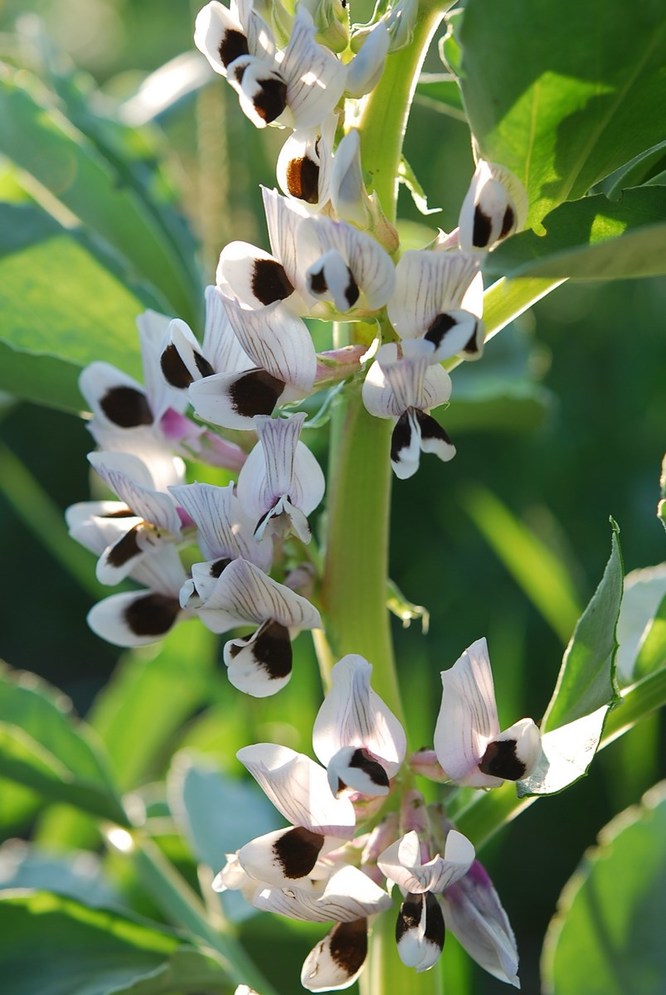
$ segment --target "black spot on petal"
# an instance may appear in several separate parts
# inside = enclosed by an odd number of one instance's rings
[[[323,267],[318,273],[312,272],[309,276],[309,287],[313,294],[322,295],[327,292],[328,288]]]
[[[432,416],[417,410],[416,416],[420,426],[422,440],[434,439],[443,441],[449,445],[453,444],[448,434],[443,428]]]
[[[127,563],[141,552],[138,542],[138,535],[139,525],[135,525],[112,547],[107,557],[107,561],[110,566],[116,567],[120,567]]]
[[[212,563],[209,570],[210,576],[215,578],[219,578],[224,570],[233,560],[226,558],[221,558]]]
[[[451,315],[447,313],[442,313],[437,315],[429,327],[424,336],[425,339],[433,344],[438,349],[448,332],[457,325],[456,319]]]
[[[344,295],[350,307],[354,306],[358,300],[360,295],[360,290],[350,269],[348,267],[348,272],[349,282],[344,292]]]
[[[501,239],[506,237],[512,230],[516,222],[515,213],[511,205],[508,205],[505,211],[503,218],[502,225],[499,237]]]
[[[247,38],[239,31],[231,29],[226,31],[218,49],[220,58],[225,68],[238,58],[249,53]]]
[[[211,376],[215,374],[215,370],[209,361],[199,352],[195,352],[194,355],[195,364],[199,372],[203,378]]]
[[[473,236],[473,245],[478,248],[485,248],[489,243],[492,230],[492,219],[482,211],[478,204],[474,213]]]
[[[123,428],[131,428],[143,425],[151,425],[153,421],[153,416],[146,396],[144,392],[128,386],[118,386],[109,389],[100,402],[100,407],[108,419],[116,425]]]
[[[126,506],[126,507],[110,512],[105,513],[102,517],[112,519],[116,519],[128,517],[135,517],[133,512],[130,508]]]
[[[389,787],[389,779],[386,771],[381,764],[370,755],[368,751],[363,748],[359,748],[354,751],[349,762],[349,767],[362,770],[374,784],[384,787]]]
[[[170,343],[163,351],[160,360],[160,366],[165,380],[172,386],[179,389],[186,389],[193,382],[193,378],[174,344]]]
[[[254,655],[256,660],[267,672],[271,679],[286,677],[292,670],[292,648],[288,629],[277,622],[270,620],[262,625],[254,640]]]
[[[297,827],[286,833],[273,844],[272,851],[282,870],[284,876],[290,879],[296,879],[304,877],[310,873],[315,865],[324,842],[324,836],[310,831],[303,827]]]
[[[259,80],[260,90],[252,99],[256,113],[268,124],[277,119],[284,110],[287,104],[287,85],[281,78],[270,78],[265,80]]]
[[[251,281],[251,289],[256,298],[265,306],[288,297],[293,293],[294,288],[287,276],[283,266],[275,260],[269,259],[254,259]]]
[[[360,970],[367,956],[367,919],[360,919],[355,921],[337,924],[330,933],[329,942],[329,949],[332,960],[351,978]]]
[[[166,634],[175,622],[180,609],[178,599],[157,593],[150,593],[138,597],[126,607],[123,614],[126,624],[133,633],[138,636],[151,636],[158,638]]]
[[[409,420],[408,413],[404,412],[399,418],[393,430],[391,441],[391,446],[390,457],[392,462],[399,462],[401,452],[409,447],[411,441],[412,429]]]
[[[408,931],[419,928],[424,904],[425,902],[425,923],[424,938],[442,949],[444,944],[445,934],[445,925],[440,905],[434,896],[429,891],[424,894],[417,894],[409,893],[405,898],[400,908],[396,925],[395,937],[398,943]]]
[[[246,417],[252,417],[258,414],[271,414],[285,387],[284,383],[263,370],[252,370],[239,378],[230,386],[230,399],[233,409],[240,415]]]
[[[478,765],[480,770],[485,774],[513,781],[518,780],[523,777],[526,771],[525,764],[516,756],[516,741],[508,739],[489,743],[482,759]]]
[[[235,78],[239,85],[241,84],[247,68],[247,64],[243,64],[234,68],[233,71]]]
[[[425,938],[436,945],[442,950],[445,938],[445,926],[441,907],[435,896],[428,891],[425,896],[426,908],[426,919]]]
[[[310,158],[306,157],[296,158],[289,161],[286,172],[286,181],[287,189],[290,195],[311,204],[317,203],[319,196],[319,178],[320,166]]]
[[[475,321],[474,329],[468,341],[465,345],[462,351],[471,354],[478,354],[480,347],[478,340],[479,332],[479,322]]]

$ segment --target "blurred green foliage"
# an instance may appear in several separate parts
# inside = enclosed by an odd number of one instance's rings
[[[523,714],[541,716],[551,695],[574,606],[587,603],[608,556],[608,514],[620,522],[626,570],[666,560],[663,529],[655,516],[664,434],[666,339],[663,333],[666,280],[655,278],[624,282],[565,285],[493,339],[482,362],[455,370],[452,406],[442,419],[454,436],[459,455],[445,468],[426,457],[416,478],[395,483],[390,575],[407,599],[430,610],[429,634],[394,623],[399,669],[412,741],[430,742],[439,699],[439,671],[451,665],[467,644],[486,633],[500,693],[500,718],[504,724]],[[12,666],[35,671],[69,694],[82,714],[102,690],[89,718],[100,735],[114,737],[121,753],[130,746],[114,723],[114,700],[123,694],[153,696],[159,709],[161,671],[149,652],[115,670],[119,653],[94,637],[84,624],[95,574],[62,552],[51,516],[88,495],[86,452],[92,447],[83,423],[75,417],[3,398],[0,432],[8,453],[25,467],[22,496],[7,462],[0,478],[1,654]],[[540,801],[483,853],[519,939],[524,991],[537,991],[539,948],[558,895],[584,849],[617,809],[636,802],[663,768],[663,737],[655,721],[609,748],[585,780],[563,795]],[[231,237],[264,240],[258,183],[272,184],[280,134],[259,135],[239,112],[231,92],[217,81],[146,127],[148,145],[136,155],[160,158],[164,181],[196,232],[203,276],[210,281],[218,251]],[[65,80],[77,65],[76,84],[84,92],[93,88],[98,109],[116,108],[135,93],[143,75],[190,48],[193,7],[150,0],[6,0],[0,6],[0,56],[30,68],[43,66],[46,37],[57,54],[49,70]],[[206,681],[214,666],[202,647],[201,669],[187,677],[187,695],[178,714],[163,716],[166,746],[141,755],[125,787],[137,788],[165,774],[173,750],[187,746],[224,763],[232,744],[271,738],[308,752],[311,724],[321,696],[308,636],[299,637],[294,679],[280,696],[279,727],[271,703],[241,701],[221,673]],[[473,167],[468,128],[461,118],[436,108],[426,93],[414,106],[405,146],[406,157],[439,214],[423,219],[403,187],[399,214],[426,233],[454,227]],[[279,980],[285,956],[301,958],[313,941],[313,929],[283,922],[275,933],[259,916],[246,927],[250,951],[260,951]],[[62,809],[34,822],[36,798],[1,784],[5,833],[36,833],[57,842]],[[0,189],[8,200],[28,199],[21,175],[0,161]],[[33,279],[53,280],[62,257],[31,260]],[[505,988],[472,966],[475,992],[488,995]],[[128,318],[111,336],[119,353],[135,333]],[[549,569],[532,565],[532,552],[547,549]],[[507,519],[519,538],[503,550]],[[481,494],[497,514],[475,514]],[[179,858],[194,880],[193,860],[180,847]],[[52,506],[40,513],[40,491],[48,493]],[[90,828],[79,822],[80,839],[90,841]],[[364,20],[368,10],[354,5],[354,19]],[[442,70],[434,52],[427,68]],[[29,320],[24,297],[15,304]],[[126,897],[137,884],[126,880]]]

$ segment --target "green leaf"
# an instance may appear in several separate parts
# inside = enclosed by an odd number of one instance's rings
[[[48,853],[17,839],[12,839],[0,846],[0,889],[7,890],[25,889],[49,891],[81,901],[90,906],[117,907],[120,903],[120,898],[104,877],[100,859],[93,853],[81,851],[58,855]]]
[[[127,826],[129,823],[103,758],[95,746],[85,725],[74,721],[69,701],[31,674],[12,673],[6,670],[0,673],[0,775],[36,791],[50,799],[73,805],[89,813]]]
[[[666,564],[661,564],[651,567],[632,571],[625,577],[623,598],[617,628],[618,647],[616,657],[616,669],[618,679],[622,685],[628,685],[635,680],[636,661],[646,634],[651,628],[652,622],[666,596]]]
[[[604,191],[610,199],[618,199],[625,189],[651,183],[658,180],[666,166],[666,141],[662,141],[654,147],[641,154],[612,175],[603,185]]]
[[[666,595],[661,601],[657,610],[649,625],[644,632],[635,662],[634,675],[636,679],[642,678],[657,670],[666,666]]]
[[[138,192],[124,184],[111,163],[103,158],[93,143],[77,129],[51,104],[48,94],[24,72],[15,75],[6,67],[0,78],[0,131],[3,137],[3,153],[94,233],[100,236],[133,265],[140,276],[157,287],[175,313],[191,322],[196,321],[198,309],[193,290],[173,245]],[[41,197],[45,205],[53,202],[49,198]],[[39,188],[35,192],[39,200]]]
[[[447,73],[423,73],[419,78],[416,89],[415,102],[423,104],[458,120],[466,121],[460,90],[455,77]]]
[[[561,205],[543,219],[546,235],[524,232],[509,239],[488,257],[488,271],[513,277],[530,277],[567,278],[579,280],[599,279],[606,280],[661,275],[666,272],[666,187],[640,187],[626,190],[620,201],[611,201],[601,193],[576,202]]]
[[[0,335],[0,388],[30,400],[76,412],[84,407],[77,383],[81,369],[95,359],[103,359],[131,374],[140,375],[140,359],[136,317],[144,308],[143,304],[112,275],[71,232],[55,224],[38,208],[31,205],[0,205],[0,309],[3,319]]]
[[[550,995],[663,995],[666,972],[666,946],[663,940],[663,924],[666,918],[666,783],[662,782],[645,795],[640,806],[625,811],[601,831],[598,848],[588,853],[562,893],[557,914],[546,936],[543,960],[544,992]]]
[[[579,613],[574,587],[563,564],[540,539],[490,492],[480,487],[466,488],[462,498],[462,505],[501,561],[556,633],[565,641]]]
[[[542,722],[542,731],[556,729],[579,718],[590,715],[602,707],[611,705],[617,698],[614,658],[617,646],[616,631],[623,591],[623,568],[618,536],[620,528],[611,520],[611,554],[600,583],[576,626],[565,653],[555,689]]]
[[[163,772],[161,764],[168,755],[168,742],[181,726],[208,698],[218,642],[218,638],[202,625],[186,625],[175,628],[158,647],[127,653],[109,683],[97,698],[89,716],[89,721],[104,744],[117,780],[124,791],[135,787],[149,775]]]
[[[174,993],[229,992],[229,981],[217,957],[183,944],[175,934],[116,912],[90,908],[73,899],[44,892],[6,893],[0,900],[0,929],[3,939],[0,949],[0,969],[3,973],[3,995],[103,995],[170,995]]]
[[[589,0],[533,0],[527,7],[524,0],[468,0],[461,31],[463,100],[482,156],[510,168],[527,188],[530,207],[528,223],[533,226],[561,202],[581,198],[595,183],[649,147],[663,140],[663,119],[658,110],[666,102],[666,9],[660,0],[637,0],[628,11],[625,0],[605,0],[602,6]]]
[[[658,504],[657,509],[657,517],[661,520],[666,530],[666,457],[663,458],[660,479],[660,487],[661,499]]]

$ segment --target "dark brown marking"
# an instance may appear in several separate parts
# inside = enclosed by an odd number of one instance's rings
[[[128,506],[111,512],[104,513],[101,517],[115,519],[130,517],[135,517],[134,513]]]
[[[266,80],[259,80],[260,90],[252,99],[255,110],[259,116],[268,124],[277,119],[284,110],[287,104],[287,85],[281,78],[271,78]]]
[[[140,526],[137,524],[130,529],[111,549],[107,557],[107,562],[110,566],[118,568],[122,566],[138,555],[142,552],[138,544],[138,533]]]
[[[492,228],[492,219],[481,210],[480,206],[476,206],[474,215],[473,236],[473,246],[480,248],[484,248],[489,244]]]
[[[152,425],[153,417],[148,401],[144,392],[128,386],[118,386],[109,389],[100,402],[100,407],[108,419],[116,425],[123,428],[132,428],[141,425]]]
[[[320,166],[310,158],[306,156],[290,160],[287,167],[286,176],[287,189],[290,195],[296,198],[301,199],[311,204],[317,203],[319,196],[319,176]]]
[[[437,315],[429,327],[424,336],[425,339],[430,342],[438,349],[447,333],[458,324],[455,318],[448,313],[442,313]]]
[[[373,784],[385,787],[389,787],[389,779],[386,771],[378,761],[371,757],[367,750],[360,748],[355,750],[349,762],[349,767],[361,770],[369,777]]]
[[[127,606],[124,611],[124,620],[131,631],[138,636],[152,636],[157,638],[165,634],[173,625],[179,613],[180,608],[178,599],[157,593],[150,593],[138,597]]]
[[[265,306],[288,297],[293,293],[294,288],[287,276],[283,266],[275,260],[269,259],[254,259],[252,266],[251,289],[256,298]]]
[[[505,238],[512,230],[515,224],[516,220],[515,214],[513,208],[508,204],[503,217],[502,225],[499,237],[501,239]]]
[[[483,773],[509,780],[515,781],[524,776],[526,769],[525,764],[516,756],[516,740],[503,740],[489,743],[483,757],[478,766]]]
[[[242,32],[232,29],[226,31],[218,49],[221,61],[226,69],[239,57],[249,54],[247,39]]]
[[[160,366],[165,379],[172,386],[179,389],[186,389],[193,382],[193,378],[186,366],[174,344],[170,343],[164,350],[161,355],[160,362]]]
[[[409,447],[411,441],[412,431],[407,412],[404,412],[399,418],[393,430],[391,441],[391,446],[390,457],[392,462],[399,462],[401,452]]]
[[[421,411],[417,411],[416,415],[421,431],[421,435],[423,439],[434,439],[443,441],[449,445],[453,444],[448,434],[438,422],[431,416]]]
[[[429,891],[424,894],[417,894],[409,893],[405,898],[400,908],[396,924],[395,936],[398,943],[408,931],[419,928],[420,924],[424,900],[425,902],[425,923],[424,938],[438,946],[440,950],[443,948],[445,936],[445,927],[441,908],[435,897]]]
[[[292,879],[302,878],[309,874],[315,865],[324,842],[324,836],[310,831],[303,827],[296,827],[283,835],[273,844],[272,851],[282,870],[285,877]]]
[[[200,374],[204,378],[214,375],[215,371],[211,364],[202,354],[195,350],[194,355],[195,364]]]
[[[235,381],[230,388],[230,398],[233,409],[240,415],[246,417],[252,417],[258,414],[268,415],[272,413],[276,403],[284,390],[285,384],[263,370],[252,370]]]
[[[288,629],[275,621],[269,620],[262,625],[255,638],[253,646],[253,654],[258,664],[264,668],[271,679],[283,678],[290,674],[292,667],[292,649]]]
[[[233,560],[226,558],[221,558],[211,564],[209,572],[211,577],[219,578],[224,570]]]
[[[328,286],[324,274],[323,266],[322,269],[317,273],[312,272],[309,277],[309,285],[312,292],[318,295],[321,295],[327,292]]]
[[[349,282],[345,290],[344,294],[350,308],[358,301],[360,294],[360,290],[350,269],[348,269]]]
[[[351,978],[360,970],[367,956],[367,919],[361,919],[351,922],[339,923],[331,930],[329,941],[329,949],[332,960]]]

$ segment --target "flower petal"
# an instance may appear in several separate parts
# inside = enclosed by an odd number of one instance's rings
[[[150,469],[134,455],[127,453],[94,452],[89,454],[88,458],[95,471],[105,482],[137,516],[161,529],[173,536],[179,536],[181,531],[180,520],[173,500],[170,495],[155,489]],[[173,484],[178,482],[178,476],[174,474]]]
[[[490,741],[496,739],[500,731],[491,669],[485,637],[472,644],[450,669],[442,672],[443,696],[435,731],[434,742],[437,759],[452,780],[477,787],[492,787],[501,784],[501,779],[481,773],[478,766]]]
[[[514,935],[507,916],[489,877],[480,863],[476,860],[468,873],[442,896],[444,910],[447,926],[472,958],[483,968],[498,979],[519,988],[518,969],[518,954]]]
[[[194,483],[171,488],[171,493],[197,525],[199,546],[207,561],[225,558],[233,559],[239,557],[250,561],[263,570],[269,570],[272,560],[272,543],[268,541],[259,542],[243,529],[240,504],[234,493],[233,482],[224,488],[202,483]]]
[[[280,71],[287,82],[287,101],[291,119],[288,123],[295,128],[308,128],[320,124],[336,105],[344,90],[347,72],[346,68],[327,48],[315,42],[315,27],[311,16],[304,5],[300,4],[297,9],[289,42],[280,65]]]
[[[352,803],[346,798],[336,799],[332,797],[328,784],[325,770],[309,758],[286,747],[265,743],[244,747],[236,755],[257,781],[274,805],[292,825],[305,827],[312,832],[344,839],[352,837],[355,824],[355,815]]]
[[[243,350],[232,329],[226,312],[225,299],[216,286],[210,285],[205,289],[206,313],[202,351],[215,372],[226,373],[243,371],[252,368],[254,364],[248,355]]]
[[[311,292],[314,281],[316,293],[317,278],[322,270],[320,262],[324,256],[328,260],[335,258],[330,253],[336,254],[350,271],[353,282],[360,292],[359,307],[375,310],[385,305],[393,293],[395,280],[395,268],[389,255],[373,238],[344,222],[319,216],[302,220],[297,231],[297,245],[302,264],[310,275],[309,281]]]
[[[467,838],[455,830],[450,830],[446,840],[444,857],[437,855],[426,862],[422,861],[421,845],[418,834],[412,830],[387,848],[380,856],[377,862],[380,868],[387,878],[396,883],[403,891],[415,894],[420,894],[428,891],[441,892],[465,875],[469,869],[475,856],[474,848]]]
[[[195,24],[194,42],[198,49],[205,55],[213,69],[221,75],[226,76],[228,68],[238,57],[249,53],[248,42],[243,27],[232,15],[229,10],[216,0],[212,1],[199,11]]]
[[[434,348],[433,359],[439,362],[457,354],[462,354],[465,359],[471,360],[480,358],[483,351],[485,332],[483,324],[475,315],[468,311],[457,309],[451,309],[438,314],[425,331],[424,339],[432,343]]]
[[[103,425],[109,425],[122,429],[128,429],[140,426],[153,426],[154,415],[143,387],[135,380],[106,362],[95,361],[84,368],[79,378],[79,388],[97,420],[101,420]]]
[[[197,414],[201,419],[227,428],[238,429],[252,429],[254,416],[271,414],[278,402],[287,396],[286,384],[263,369],[254,368],[244,372],[231,374],[218,374],[193,383],[189,389],[190,400]]]
[[[288,276],[282,263],[279,259],[264,250],[242,241],[233,241],[225,246],[220,255],[216,272],[217,287],[225,299],[236,301],[246,308],[259,309],[273,303],[287,299],[294,291],[294,287]]]
[[[280,829],[256,838],[243,846],[238,852],[239,863],[246,872],[259,881],[279,887],[295,886],[304,887],[309,890],[310,881],[328,877],[331,868],[317,868],[320,857],[339,846],[339,840],[313,832],[303,827],[298,826]]]
[[[337,114],[329,114],[319,127],[295,131],[283,146],[278,157],[276,170],[278,182],[284,193],[308,205],[311,210],[319,211],[329,199],[330,177],[333,146],[338,119]]]
[[[384,22],[380,21],[366,35],[362,46],[348,65],[347,72],[346,92],[353,97],[360,97],[372,90],[378,82],[383,72],[386,58],[391,40],[388,28]]]
[[[394,777],[404,759],[406,748],[406,737],[400,722],[370,686],[372,667],[362,656],[351,654],[342,658],[333,668],[331,675],[331,687],[317,715],[313,730],[313,745],[315,753],[325,767],[341,749],[347,747],[364,748],[380,761],[389,778]]]
[[[239,690],[258,698],[270,696],[282,689],[290,681],[292,668],[292,647],[288,629],[274,621],[268,620],[253,635],[231,640],[225,644],[223,654],[230,683]]]
[[[395,272],[395,291],[388,304],[388,313],[392,324],[402,339],[422,337],[441,312],[460,308],[467,292],[479,271],[480,265],[479,260],[470,254],[459,252],[440,252],[429,250],[407,250],[400,259]]]
[[[367,955],[367,919],[360,919],[350,922],[338,923],[313,949],[305,959],[301,974],[301,984],[306,990],[314,992],[342,990],[351,986],[360,974]]]
[[[490,250],[501,240],[523,227],[527,216],[527,196],[520,182],[507,168],[483,160],[479,160],[469,189],[462,205],[459,220],[459,242],[462,249],[469,252]]]
[[[376,914],[392,906],[392,898],[365,874],[353,866],[347,865],[332,874],[322,894],[318,896],[296,888],[282,889],[267,888],[254,897],[253,904],[259,909],[275,912],[298,920],[322,922],[332,921],[351,922]]]
[[[88,613],[87,620],[90,627],[98,636],[114,645],[125,647],[149,644],[163,638],[176,622],[180,612],[180,606],[177,598],[153,592],[129,592],[114,595],[99,602]]]
[[[396,924],[396,940],[401,961],[407,966],[415,968],[417,972],[428,970],[435,964],[442,952],[445,936],[445,926],[441,908],[436,898],[429,891],[424,894],[408,894],[401,905]]]
[[[310,333],[302,319],[292,313],[279,302],[258,310],[245,309],[232,302],[227,303],[227,313],[233,329],[242,347],[258,366],[293,388],[307,394],[313,386],[317,367],[316,353]]]

